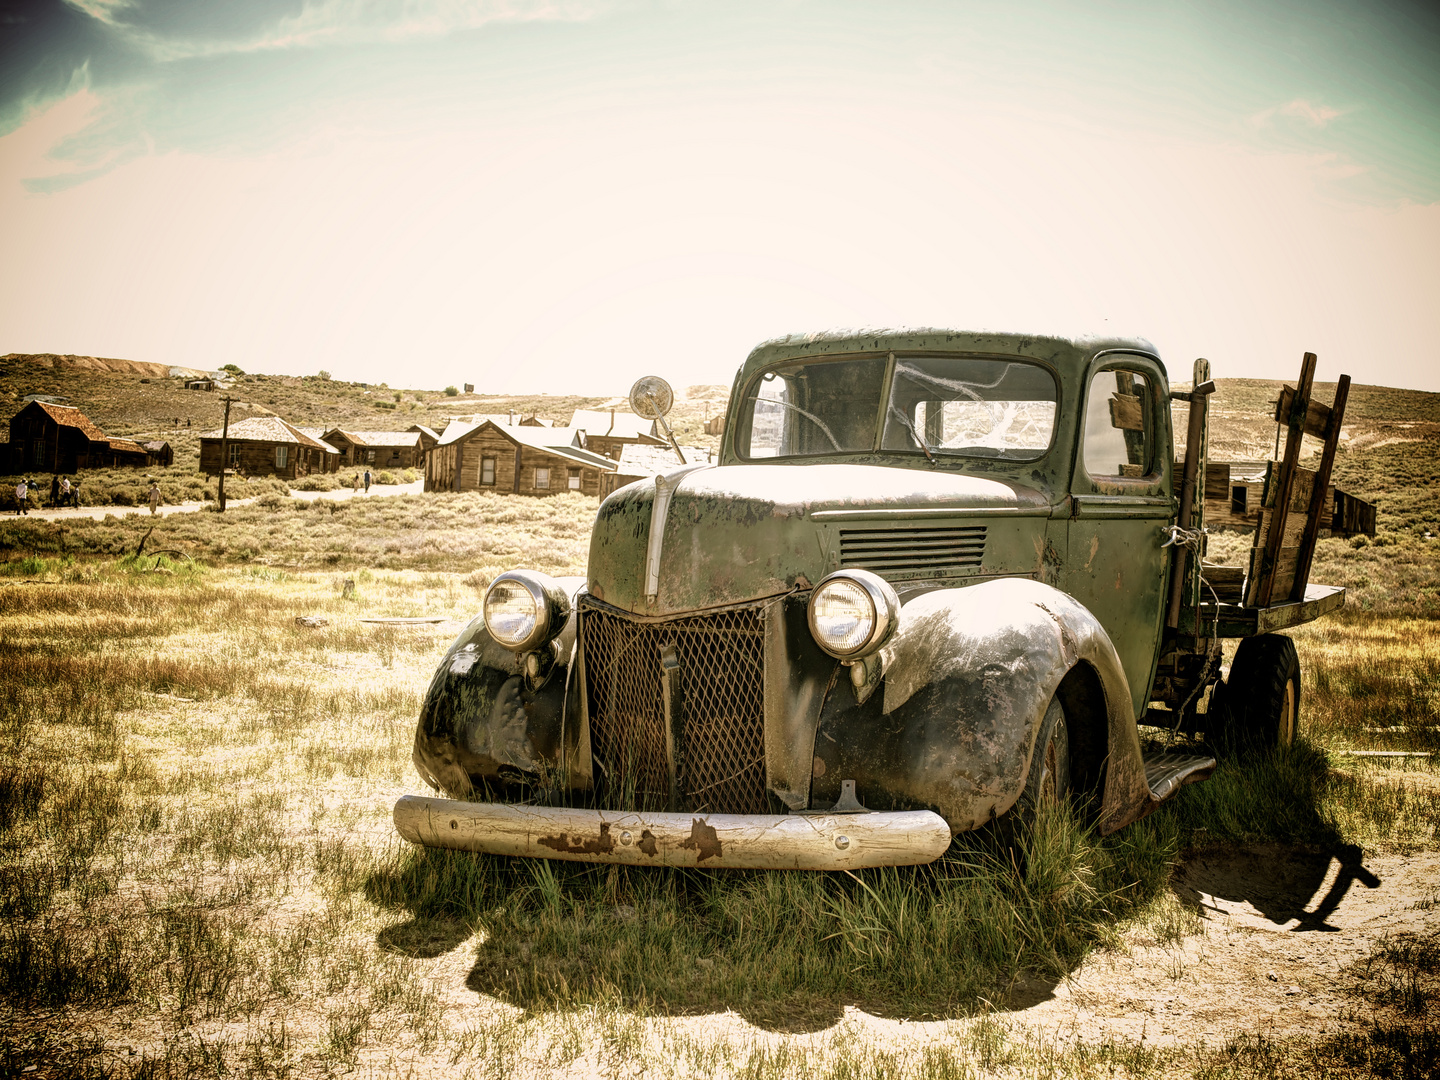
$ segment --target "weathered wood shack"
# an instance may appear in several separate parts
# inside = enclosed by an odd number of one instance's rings
[[[151,440],[142,444],[149,460],[149,465],[153,467],[167,467],[173,464],[174,456],[173,449],[167,441],[161,440]]]
[[[617,463],[615,472],[601,478],[601,493],[603,497],[632,482],[653,477],[681,467],[681,463],[674,450],[670,446],[656,447],[645,445],[626,445]],[[712,458],[709,451],[701,447],[682,446],[686,464],[708,463]]]
[[[498,491],[545,497],[569,490],[599,496],[602,476],[614,471],[616,463],[579,445],[582,434],[571,429],[501,425],[489,419],[476,424],[452,423],[426,458],[425,491]]]
[[[618,461],[627,445],[662,447],[668,444],[661,436],[656,422],[644,419],[632,413],[612,409],[608,410],[575,410],[569,426],[586,432],[586,449]]]
[[[226,457],[222,464],[222,432],[218,430],[201,435],[200,470],[215,476],[224,468],[249,476],[271,475],[291,480],[310,472],[332,472],[339,468],[339,453],[331,447],[278,417],[253,417],[230,424]]]
[[[83,469],[123,467],[146,467],[151,462],[145,449],[132,440],[107,436],[77,408],[36,400],[26,405],[10,419],[8,442],[3,447],[7,473],[29,472],[74,473]]]
[[[1208,528],[1226,527],[1253,530],[1259,525],[1268,476],[1275,463],[1267,461],[1207,463],[1204,477],[1205,521]],[[1327,488],[1325,505],[1319,520],[1319,532],[1337,537],[1346,537],[1358,534],[1374,536],[1376,531],[1376,506],[1330,484]]]
[[[360,431],[333,427],[324,433],[323,440],[339,452],[340,467],[362,466],[387,469],[423,467],[426,447],[424,433],[418,424],[407,431]]]

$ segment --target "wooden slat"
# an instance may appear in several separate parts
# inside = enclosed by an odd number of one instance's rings
[[[1312,398],[1307,407],[1303,430],[1305,434],[1323,440],[1328,438],[1332,431],[1332,408]],[[1282,426],[1288,425],[1295,392],[1292,388],[1284,386],[1276,403],[1275,421]]]
[[[1228,499],[1230,495],[1230,465],[1226,463],[1207,463],[1205,470],[1204,487],[1204,497],[1207,501],[1218,499]]]
[[[1144,431],[1144,415],[1139,397],[1117,393],[1111,396],[1109,403],[1112,427],[1128,431]]]
[[[1316,354],[1306,352],[1303,357],[1300,378],[1291,401],[1285,449],[1272,497],[1268,491],[1266,502],[1274,506],[1277,520],[1268,531],[1259,565],[1259,573],[1254,574],[1253,602],[1260,606],[1269,606],[1275,593],[1273,569],[1278,565],[1285,520],[1289,512],[1296,469],[1303,442],[1303,423],[1312,393],[1316,363]]]
[[[1312,497],[1307,515],[1306,527],[1297,552],[1297,567],[1288,594],[1292,600],[1302,599],[1312,561],[1322,514],[1325,508],[1329,477],[1332,469],[1347,400],[1350,376],[1342,374],[1338,381],[1332,414],[1319,466],[1312,487]]]

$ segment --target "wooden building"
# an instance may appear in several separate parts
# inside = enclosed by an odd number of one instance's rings
[[[615,472],[601,478],[601,493],[603,497],[632,482],[653,477],[681,467],[681,463],[674,450],[668,445],[660,447],[633,444],[624,446],[623,451],[617,463]],[[707,463],[714,459],[706,448],[682,446],[686,464]]]
[[[1276,464],[1269,461],[1207,463],[1204,477],[1205,523],[1208,528],[1256,529],[1259,525],[1268,480]],[[1326,503],[1319,520],[1320,534],[1341,537],[1363,534],[1374,537],[1376,530],[1376,506],[1329,483],[1326,494]]]
[[[339,467],[339,453],[332,447],[277,417],[251,417],[232,423],[229,428],[227,455],[222,467],[247,476],[271,475],[292,480],[311,472],[335,472]],[[200,470],[211,475],[217,475],[222,469],[221,453],[222,432],[217,430],[201,435]]]
[[[612,409],[608,410],[575,410],[569,427],[584,431],[586,435],[585,447],[594,452],[618,461],[627,445],[662,447],[667,445],[655,421],[646,420],[632,413]]]
[[[339,452],[339,468],[366,467],[378,469],[424,468],[427,432],[421,425],[414,425],[409,431],[359,431],[334,427],[323,434],[323,440]],[[428,444],[433,446],[439,437],[429,433],[434,439]]]
[[[174,456],[173,449],[167,441],[159,440],[146,441],[142,446],[146,453],[151,467],[167,467],[173,464]]]
[[[492,491],[544,496],[570,491],[599,496],[603,477],[615,469],[615,462],[576,445],[582,434],[569,429],[496,424],[492,419],[473,424],[452,422],[438,443],[426,456],[425,491]]]
[[[74,473],[84,469],[149,466],[151,460],[145,449],[132,440],[107,436],[77,408],[36,400],[27,404],[10,419],[8,443],[3,447],[7,473],[16,474],[27,472]]]

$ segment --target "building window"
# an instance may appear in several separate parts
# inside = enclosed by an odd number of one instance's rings
[[[577,469],[570,469],[568,472],[568,490],[577,491],[581,490],[581,471]]]
[[[376,455],[374,449],[371,449],[366,452],[366,462],[369,464],[374,464]]]
[[[32,443],[32,458],[31,467],[38,469],[44,466],[46,455],[46,443],[42,440],[37,440]]]
[[[228,445],[229,467],[234,468],[238,468],[240,463],[241,455],[241,447],[239,443],[231,441]]]
[[[537,467],[535,470],[535,488],[544,490],[550,488],[549,468]]]
[[[275,451],[275,461],[277,469],[283,469],[287,467],[288,461],[288,447],[283,445],[278,445]]]
[[[496,459],[492,457],[482,457],[481,462],[480,484],[486,486],[493,486],[495,483],[496,463]]]

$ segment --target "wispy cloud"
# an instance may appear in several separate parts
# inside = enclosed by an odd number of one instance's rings
[[[117,14],[136,7],[136,0],[64,0],[64,2],[103,23],[113,26],[118,25]]]
[[[1337,109],[1326,105],[1317,104],[1302,98],[1296,98],[1286,103],[1263,110],[1251,117],[1251,123],[1258,128],[1270,125],[1277,116],[1299,121],[1314,128],[1324,128],[1332,121],[1346,114],[1346,110]]]
[[[502,22],[585,21],[615,6],[612,0],[309,0],[298,12],[284,16],[246,35],[209,35],[194,32],[174,33],[147,24],[138,16],[143,0],[66,0],[111,27],[158,62],[219,55],[358,44],[391,43],[438,37]]]

